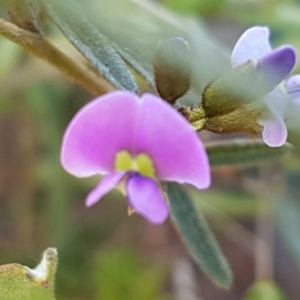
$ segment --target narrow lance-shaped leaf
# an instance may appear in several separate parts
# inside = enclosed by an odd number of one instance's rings
[[[98,12],[91,14],[89,9],[87,12],[95,24],[95,25],[103,35],[107,38],[114,49],[131,68],[136,72],[143,78],[144,78],[151,88],[155,90],[155,85],[152,65],[151,62],[151,51],[149,45],[155,45],[155,42],[147,43],[147,48],[142,47],[141,43],[140,38],[136,33],[131,31],[128,27],[117,24],[112,23],[112,20],[108,17],[99,16]],[[120,30],[120,27],[124,27],[128,30],[124,32]],[[131,33],[125,33],[129,31]]]
[[[62,1],[53,0],[51,1],[43,1],[48,14],[54,22],[68,39],[102,74],[106,79],[118,89],[128,90],[135,93],[138,93],[138,86],[133,76],[124,62],[108,40],[88,19],[82,12],[79,5],[73,1],[66,0]]]
[[[210,165],[213,166],[236,165],[255,165],[260,163],[276,161],[284,156],[290,152],[292,148],[290,144],[286,144],[281,147],[275,148],[268,147],[264,142],[260,140],[256,141],[247,140],[239,139],[239,140],[216,142],[206,144],[206,150],[209,157]]]
[[[44,252],[42,260],[38,266],[34,270],[17,263],[0,266],[0,300],[55,300],[54,291],[54,278],[58,261],[57,250],[54,248],[49,248]]]
[[[227,262],[218,245],[212,233],[203,217],[197,212],[191,199],[180,185],[173,183],[167,183],[167,193],[170,204],[171,215],[188,248],[196,261],[214,282],[218,285],[225,288],[229,288],[232,282],[232,274]]]
[[[140,55],[137,51],[131,50],[131,52],[127,51],[127,47],[122,47],[114,42],[110,41],[113,47],[127,64],[134,70],[143,78],[145,79],[147,83],[151,88],[155,89],[154,77],[152,72],[150,71],[151,67],[152,66],[145,61],[145,59],[142,63],[142,58],[136,59],[141,56]]]

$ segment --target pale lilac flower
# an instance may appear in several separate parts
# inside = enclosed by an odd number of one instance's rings
[[[282,46],[272,51],[269,41],[269,30],[265,27],[253,27],[244,32],[234,47],[231,58],[232,66],[235,67],[248,61],[249,60],[257,60],[259,70],[263,73],[268,80],[267,84],[271,85],[273,90],[268,94],[266,96],[264,100],[272,116],[272,117],[263,119],[258,122],[263,126],[263,131],[262,136],[265,143],[271,147],[278,147],[283,145],[287,138],[287,129],[285,123],[285,115],[288,99],[281,89],[278,85],[289,75],[296,63],[296,54],[294,49],[290,46]]]
[[[289,128],[299,130],[300,107],[300,74],[292,76],[285,81],[285,88],[288,99],[288,106],[287,104],[285,119],[286,117],[286,123],[288,124]]]
[[[127,195],[129,207],[153,223],[161,223],[165,221],[169,213],[168,205],[162,190],[161,181],[171,181],[190,184],[199,189],[207,188],[210,184],[210,174],[208,158],[204,147],[198,136],[186,119],[165,102],[156,96],[149,94],[144,94],[141,98],[129,92],[117,91],[99,97],[82,108],[72,120],[65,133],[63,140],[61,159],[63,167],[70,173],[78,177],[85,177],[100,174],[105,176],[96,187],[87,197],[86,205],[91,206],[100,200],[104,195],[117,186],[121,186]]]

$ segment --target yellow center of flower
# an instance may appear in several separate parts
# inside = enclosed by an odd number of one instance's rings
[[[137,155],[136,157],[132,157],[130,153],[129,152],[124,150],[117,153],[115,161],[115,170],[118,172],[123,172],[132,171],[140,173],[143,176],[155,179],[155,173],[152,161],[147,155],[142,153]]]

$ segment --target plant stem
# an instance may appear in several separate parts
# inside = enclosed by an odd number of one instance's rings
[[[96,75],[93,71],[81,64],[80,64],[73,60],[49,42],[44,36],[39,33],[25,30],[15,25],[0,18],[0,34],[10,40],[23,47],[25,51],[38,57],[54,66],[62,72],[67,77],[84,88],[91,94],[95,96],[98,96],[114,90],[116,89],[102,77]]]

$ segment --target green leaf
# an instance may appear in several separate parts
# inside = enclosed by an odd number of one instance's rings
[[[267,162],[277,161],[285,155],[289,153],[292,149],[291,145],[287,143],[281,147],[275,148],[268,147],[262,140],[253,141],[249,140],[238,139],[238,140],[227,141],[207,143],[206,146],[206,150],[209,157],[210,165],[213,166],[236,165],[255,165],[260,163]]]
[[[66,0],[62,1],[58,0],[52,0],[50,1],[44,1],[47,13],[62,32],[73,45],[90,61],[92,65],[96,67],[109,82],[119,89],[128,90],[135,93],[138,93],[138,86],[133,76],[120,56],[109,41],[89,20],[83,12],[82,14],[83,9],[74,1]]]
[[[167,192],[170,204],[171,215],[188,248],[196,261],[213,281],[218,285],[225,288],[229,288],[232,282],[232,274],[227,262],[218,245],[212,233],[203,217],[197,212],[191,199],[180,185],[173,183],[167,183]]]
[[[173,14],[157,3],[151,2],[120,0],[93,0],[85,1],[67,0],[63,1],[53,0],[43,0],[52,18],[59,27],[58,21],[64,23],[73,15],[72,22],[80,24],[84,21],[89,23],[89,27],[86,27],[85,38],[95,36],[95,30],[106,39],[112,49],[131,67],[146,80],[149,85],[154,89],[155,85],[152,64],[152,60],[155,52],[159,44],[173,37],[181,37],[187,40],[191,47],[191,60],[198,62],[192,65],[193,83],[200,92],[207,83],[223,74],[230,68],[230,64],[229,55],[225,51],[222,45],[213,40],[210,33],[206,28],[204,24],[193,18],[182,18],[177,15]],[[199,95],[192,95],[192,102],[199,102]],[[81,43],[85,44],[87,42],[82,40]],[[66,20],[62,17],[66,14]],[[76,24],[71,26],[76,28]],[[65,11],[61,11],[64,7]]]
[[[254,284],[254,285],[248,292],[245,298],[245,300],[285,300],[287,299],[278,287],[273,282],[269,281],[262,281]]]
[[[0,300],[55,300],[54,291],[54,278],[58,260],[56,248],[49,248],[44,252],[42,260],[38,266],[34,269],[31,269],[25,266],[18,264],[9,264],[0,266]]]
[[[95,1],[88,6],[83,7],[86,9],[85,13],[98,30],[107,38],[112,46],[115,50],[129,66],[143,78],[144,78],[151,88],[155,89],[155,84],[152,65],[152,53],[156,46],[155,38],[143,31],[142,35],[139,31],[143,24],[133,24],[128,20],[132,20],[132,16],[141,15],[141,12],[135,12],[137,7],[132,7],[133,3],[116,0],[109,1],[105,0],[103,2]]]

